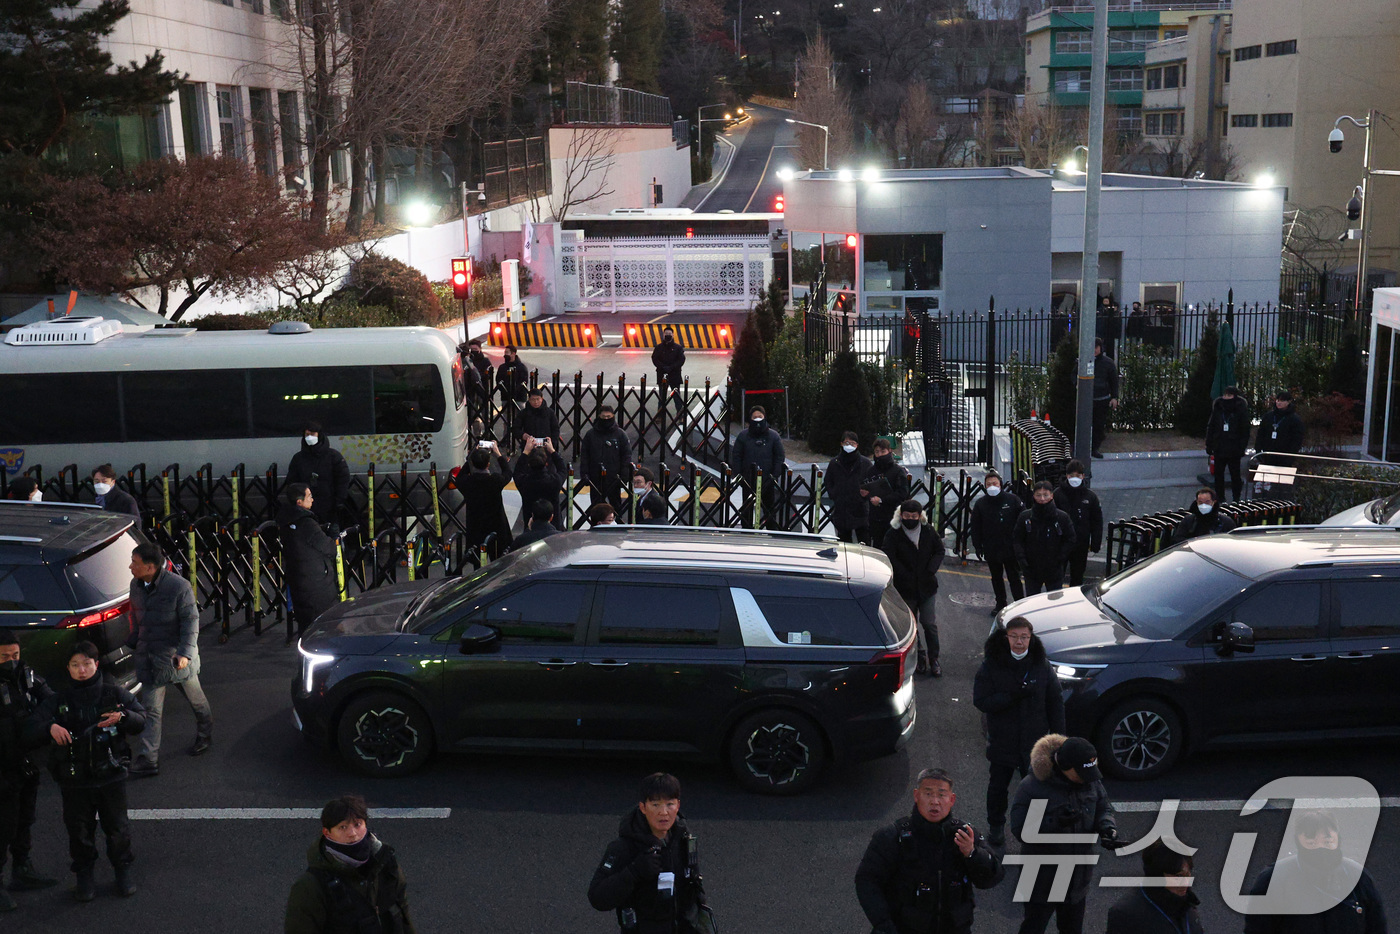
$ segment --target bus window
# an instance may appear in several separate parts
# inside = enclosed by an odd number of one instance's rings
[[[241,438],[249,435],[246,370],[229,369],[128,372],[122,375],[123,407],[125,414],[126,442]]]
[[[430,364],[384,365],[374,367],[374,400],[375,434],[421,432],[438,432],[442,427],[446,409],[438,368]]]
[[[259,368],[250,370],[254,437],[276,437],[300,435],[306,422],[312,420],[320,422],[329,435],[361,435],[374,433],[372,414],[370,366],[341,366],[337,367]]]
[[[116,373],[71,373],[67,374],[10,374],[0,378],[0,442],[9,445],[65,444],[115,442],[121,441],[121,424]]]

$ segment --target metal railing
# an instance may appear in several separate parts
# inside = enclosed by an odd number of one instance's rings
[[[669,97],[630,89],[574,82],[567,82],[565,92],[564,123],[569,124],[584,124],[670,126],[674,121]]]
[[[1174,536],[1177,525],[1190,514],[1188,509],[1181,509],[1111,522],[1107,526],[1105,540],[1105,578],[1125,569],[1175,544]],[[1222,504],[1218,509],[1240,526],[1297,525],[1303,510],[1299,503],[1280,500],[1253,500]]]

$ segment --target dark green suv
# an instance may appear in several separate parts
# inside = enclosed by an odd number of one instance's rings
[[[303,668],[291,687],[297,723],[305,733],[330,743],[350,765],[370,775],[406,774],[424,763],[436,749],[615,754],[657,753],[723,760],[746,788],[763,793],[795,793],[811,786],[831,758],[864,759],[892,753],[910,737],[915,721],[912,615],[891,585],[891,567],[881,552],[812,535],[654,527],[613,527],[551,536],[463,578],[399,584],[366,592],[323,614],[299,642]]]
[[[131,553],[138,543],[132,534],[135,519],[83,505],[60,503],[0,502],[0,624],[17,633],[23,660],[50,681],[62,677],[74,643],[91,640],[103,652],[103,667],[128,689],[135,685],[134,666],[126,642],[130,632],[129,599]]]

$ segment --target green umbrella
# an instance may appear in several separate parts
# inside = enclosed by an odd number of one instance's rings
[[[1211,392],[1213,398],[1219,398],[1226,387],[1235,385],[1235,364],[1236,348],[1229,319],[1221,323],[1219,330],[1217,361]]]

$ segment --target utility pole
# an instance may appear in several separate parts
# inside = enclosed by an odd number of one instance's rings
[[[1074,442],[1075,457],[1087,466],[1091,465],[1094,379],[1094,346],[1098,300],[1097,285],[1099,274],[1099,219],[1104,136],[1108,23],[1108,0],[1094,0],[1088,151],[1086,157],[1084,235],[1079,316],[1078,364],[1076,432]]]

